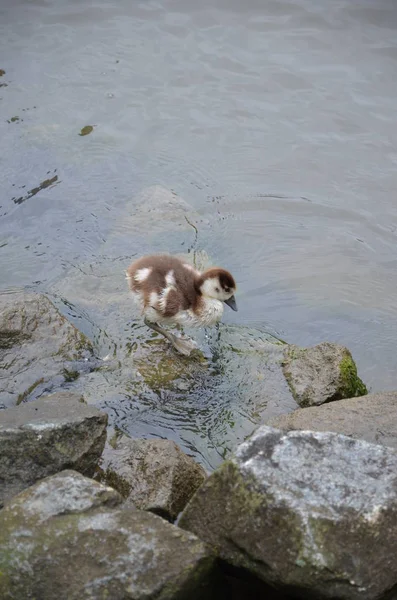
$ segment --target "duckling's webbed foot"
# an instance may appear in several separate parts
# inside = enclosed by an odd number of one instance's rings
[[[147,326],[158,333],[162,335],[167,339],[168,339],[175,349],[180,353],[188,357],[193,349],[194,350],[197,346],[196,342],[188,338],[184,338],[178,337],[162,328],[156,323],[152,323],[145,317],[144,321]]]
[[[175,349],[180,353],[186,356],[189,356],[191,352],[197,348],[197,344],[195,341],[188,338],[184,338],[173,336],[174,339],[172,343]]]

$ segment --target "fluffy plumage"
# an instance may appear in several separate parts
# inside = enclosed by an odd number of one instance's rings
[[[145,319],[145,323],[169,339],[178,350],[184,354],[189,354],[192,348],[183,350],[180,341],[187,342],[170,334],[159,327],[159,323],[192,327],[208,326],[213,325],[221,319],[223,312],[223,304],[227,303],[233,310],[237,310],[234,295],[236,285],[233,276],[227,271],[220,268],[212,268],[201,273],[188,264],[175,257],[164,255],[154,255],[143,257],[134,262],[127,270],[127,275],[132,296],[141,309]]]

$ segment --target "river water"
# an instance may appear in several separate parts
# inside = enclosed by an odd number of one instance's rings
[[[397,4],[392,0],[296,0],[288,2],[281,0],[156,1],[2,0],[0,8],[0,104],[0,293],[26,289],[46,292],[75,324],[97,341],[99,352],[118,297],[119,344],[147,334],[131,317],[123,272],[133,258],[150,251],[182,252],[194,246],[233,272],[239,286],[239,312],[226,314],[225,321],[272,334],[299,345],[312,345],[325,340],[339,342],[350,347],[364,381],[374,391],[397,388],[395,345],[397,334]],[[127,225],[145,197],[146,188],[156,185],[174,192],[195,210],[197,231],[170,232],[159,219],[138,230]],[[113,410],[122,409],[123,393],[113,401]],[[87,136],[78,135],[87,124],[94,128]],[[152,430],[162,436],[161,425]]]

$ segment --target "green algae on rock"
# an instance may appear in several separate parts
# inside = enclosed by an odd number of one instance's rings
[[[349,350],[345,349],[344,355],[341,360],[339,365],[341,378],[340,385],[340,391],[341,397],[337,399],[358,397],[368,394],[368,390],[362,380],[358,377],[356,365]]]
[[[154,391],[158,391],[162,389],[177,389],[183,379],[185,385],[187,381],[191,381],[193,386],[194,378],[205,373],[208,368],[208,363],[204,356],[199,350],[195,350],[190,357],[184,357],[171,350],[168,346],[167,342],[160,338],[156,338],[148,342],[147,347],[148,352],[136,352],[134,359],[134,364],[138,370],[146,384]],[[163,351],[166,347],[167,352]]]

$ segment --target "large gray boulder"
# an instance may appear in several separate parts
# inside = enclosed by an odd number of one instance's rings
[[[111,488],[87,479],[74,471],[65,471],[39,482],[10,501],[0,512],[0,599],[79,600],[107,599],[116,600],[189,600],[201,597],[206,598],[205,586],[214,562],[214,554],[193,534],[180,530],[157,516],[147,512],[117,507],[122,498]]]
[[[334,402],[317,407],[299,409],[289,414],[279,416],[267,421],[268,425],[288,431],[294,430],[332,431],[358,439],[362,439],[375,444],[380,444],[397,449],[397,392],[384,392]]]
[[[88,339],[63,317],[46,296],[32,293],[19,293],[0,296],[0,407],[11,406],[37,397],[51,386],[55,387],[78,376],[79,370],[87,368],[85,363],[92,357],[92,346]]]
[[[0,411],[0,507],[10,498],[38,480],[67,468],[72,468],[88,476],[93,474],[104,447],[106,438],[107,415],[94,407],[86,405],[78,395],[67,392],[59,392],[20,406]]]
[[[203,482],[206,477],[204,469],[188,456],[171,440],[155,439],[131,439],[124,435],[118,438],[113,438],[112,445],[108,444],[102,458],[102,467],[99,478],[115,488],[124,496],[127,504],[131,503],[138,508],[151,511],[174,521],[197,489]]]
[[[264,581],[295,597],[307,599],[372,600],[381,598],[397,584],[397,453],[389,448],[370,444],[333,433],[301,432],[283,432],[263,425],[246,443],[240,446],[234,458],[224,463],[201,487],[186,508],[180,520],[180,526],[195,533],[203,540],[217,547],[223,559],[236,567],[243,567]]]
[[[367,389],[357,374],[357,368],[350,352],[346,347],[333,343],[324,342],[313,347],[303,348],[293,345],[286,346],[283,364],[283,370],[295,400],[302,407],[313,406],[340,399],[366,395]]]

